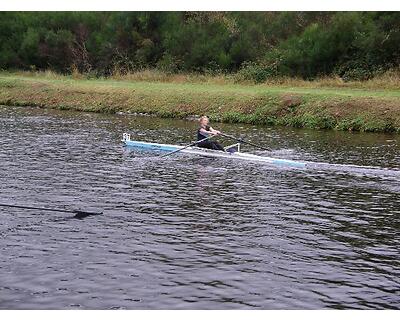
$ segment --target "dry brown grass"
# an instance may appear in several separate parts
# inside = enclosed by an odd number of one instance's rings
[[[269,86],[297,87],[316,88],[344,88],[367,89],[400,89],[400,69],[393,69],[382,74],[372,79],[365,81],[345,81],[337,75],[321,77],[315,80],[311,81],[298,78],[293,78],[285,77],[269,79],[262,84]],[[115,80],[128,81],[166,82],[171,83],[206,83],[223,85],[235,83],[234,75],[218,74],[220,75],[205,75],[193,73],[186,73],[172,74],[153,69],[148,69],[144,70],[122,74],[116,70],[110,78]],[[238,84],[252,84],[252,81],[243,81]]]
[[[124,73],[115,68],[110,78],[114,80],[125,81],[138,81],[155,82],[178,83],[201,83],[224,84],[233,83],[229,76],[225,75],[212,75],[214,76],[200,74],[196,73],[177,73],[175,74],[169,73],[155,69],[146,69],[137,71],[133,71]]]
[[[65,76],[55,72],[51,70],[46,70],[44,71],[20,71],[12,72],[12,74],[23,77],[43,78],[51,80],[52,79],[63,79],[66,77]]]
[[[313,81],[309,81],[298,78],[276,78],[265,81],[263,84],[271,86],[297,87],[318,88],[338,88],[371,89],[400,89],[400,69],[393,69],[371,79],[364,81],[349,81],[347,82],[337,75],[321,77]]]
[[[283,77],[279,78],[270,78],[262,84],[268,86],[291,87],[314,88],[338,88],[361,89],[383,89],[400,90],[400,68],[390,70],[367,81],[345,81],[337,75],[322,77],[312,81],[296,78]],[[147,69],[129,72],[125,72],[115,69],[109,79],[118,81],[139,82],[151,82],[174,83],[180,84],[185,83],[205,83],[221,85],[228,85],[236,83],[250,85],[255,83],[247,81],[236,82],[234,75],[225,74],[211,75],[207,75],[195,73],[183,73],[173,74],[154,69]],[[71,75],[62,75],[51,70],[41,71],[19,71],[12,73],[19,76],[28,77],[43,78],[53,80],[73,79],[80,80],[88,78],[88,75],[79,72],[77,68],[71,67]]]

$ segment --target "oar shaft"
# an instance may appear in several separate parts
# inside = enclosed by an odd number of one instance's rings
[[[246,141],[245,141],[242,139],[229,135],[222,133],[220,135],[224,136],[243,143],[246,144],[256,147],[263,150],[270,151],[272,151],[268,148],[266,148],[262,146]]]
[[[78,214],[78,213],[83,214],[94,215],[98,215],[102,213],[93,212],[89,212],[78,210],[70,210],[56,209],[39,207],[27,206],[20,205],[16,205],[6,204],[0,203],[0,206],[5,207],[17,208],[24,209],[34,210],[49,211],[55,212],[72,213]]]
[[[178,152],[190,147],[194,146],[200,143],[210,139],[214,136],[212,135],[210,135],[210,136],[203,139],[197,141],[193,143],[179,149],[173,151],[166,154],[161,155],[160,157],[165,157]]]

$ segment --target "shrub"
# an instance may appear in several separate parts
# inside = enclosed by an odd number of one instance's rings
[[[242,64],[241,69],[235,74],[235,78],[236,82],[247,81],[255,82],[256,83],[260,83],[265,82],[268,78],[272,78],[277,76],[276,69],[274,64],[260,64],[253,62],[246,62]]]

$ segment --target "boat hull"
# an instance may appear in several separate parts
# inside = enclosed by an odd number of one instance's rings
[[[189,147],[182,150],[181,153],[195,154],[195,155],[215,157],[259,162],[268,163],[279,166],[286,166],[291,167],[302,168],[306,167],[306,163],[298,161],[282,159],[266,157],[245,153],[239,152],[231,153],[215,150],[206,149],[197,147]],[[167,144],[152,143],[137,141],[129,140],[122,140],[124,144],[128,147],[145,149],[149,150],[171,152],[175,151],[183,147],[180,146]]]

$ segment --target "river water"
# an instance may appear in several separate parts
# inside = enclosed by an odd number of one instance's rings
[[[133,139],[186,145],[194,138],[195,122],[119,115],[106,115],[26,108],[0,107],[0,203],[7,204],[103,212],[99,215],[76,219],[68,213],[0,207],[0,309],[319,309],[323,308],[382,309],[399,309],[400,303],[400,137],[396,135],[303,130],[242,125],[214,124],[226,132],[272,148],[272,152],[258,151],[251,147],[243,147],[249,152],[288,159],[298,159],[310,162],[306,169],[294,169],[227,159],[216,159],[180,154],[160,159],[155,153],[123,148],[120,141],[123,132],[130,132]]]

